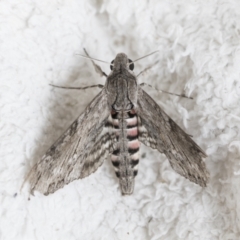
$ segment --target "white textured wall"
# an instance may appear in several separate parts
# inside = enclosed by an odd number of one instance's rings
[[[240,197],[240,65],[240,4],[239,0],[217,1],[165,1],[159,0],[125,1],[50,0],[33,1],[27,0],[13,1],[1,0],[0,5],[0,239],[29,240],[41,239],[66,240],[118,239],[159,240],[177,239],[192,240],[240,240],[240,229],[239,225],[240,211],[239,201]],[[20,194],[19,190],[25,175],[29,169],[82,111],[98,90],[79,91],[54,89],[47,84],[51,83],[69,86],[83,86],[105,82],[94,72],[91,62],[76,55],[83,52],[82,47],[87,48],[91,56],[110,62],[118,52],[125,52],[132,60],[159,49],[159,53],[136,63],[135,68],[136,74],[156,60],[160,60],[158,65],[139,79],[162,89],[177,93],[185,92],[195,98],[190,100],[159,93],[146,87],[146,90],[185,131],[192,135],[194,139],[207,153],[206,164],[211,176],[208,187],[203,189],[180,176],[172,170],[165,156],[145,147],[140,150],[147,156],[141,158],[134,195],[125,197],[121,196],[117,179],[110,162],[106,161],[96,173],[85,179],[74,182],[53,194],[46,197],[38,193],[29,202],[27,185]],[[109,65],[101,64],[104,71],[109,72]]]

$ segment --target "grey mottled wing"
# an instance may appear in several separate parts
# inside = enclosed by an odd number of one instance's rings
[[[186,133],[168,116],[146,92],[139,87],[138,92],[138,109],[137,113],[140,121],[139,132],[139,140],[144,144],[165,154],[169,161],[173,169],[178,173],[191,181],[202,186],[206,186],[207,180],[208,182],[209,175],[204,162],[202,158],[206,157],[206,155],[196,143],[192,140],[190,136]]]
[[[108,130],[105,125],[110,114],[107,103],[107,98],[105,90],[104,88],[92,101],[85,110],[72,124],[67,130],[55,143],[39,161],[34,165],[26,179],[30,182],[31,194],[35,189],[46,195],[55,191],[74,180],[85,177],[94,172],[103,162],[103,160],[108,156],[110,145],[110,139]]]

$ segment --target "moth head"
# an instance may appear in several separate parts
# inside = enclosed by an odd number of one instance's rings
[[[112,60],[110,67],[111,70],[115,70],[124,69],[122,68],[127,69],[132,71],[134,68],[134,64],[132,60],[130,59],[128,59],[127,55],[123,53],[119,53],[114,60]]]

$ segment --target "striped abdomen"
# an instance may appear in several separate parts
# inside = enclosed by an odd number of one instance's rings
[[[119,112],[111,112],[112,118],[112,123],[115,130],[117,141],[116,147],[111,156],[112,163],[115,169],[116,174],[119,179],[122,192],[122,194],[132,194],[134,187],[134,178],[137,174],[138,170],[137,169],[137,165],[139,162],[139,148],[140,144],[138,140],[138,127],[137,116],[135,110],[132,110],[128,112],[121,111]]]

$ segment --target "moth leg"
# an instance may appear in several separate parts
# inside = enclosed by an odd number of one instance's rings
[[[143,74],[153,67],[154,66],[159,62],[159,60],[157,61],[143,70],[136,76],[138,77],[142,74]]]
[[[91,61],[92,63],[96,72],[99,74],[101,75],[99,76],[103,76],[107,77],[107,74],[106,73],[102,71],[101,67],[98,65],[92,60]],[[87,56],[87,57],[91,58],[85,48],[84,47],[84,51]]]
[[[159,89],[153,87],[149,84],[145,83],[141,83],[140,86],[146,86],[150,87],[159,92],[167,93],[168,94],[177,96],[186,98],[190,99],[194,99],[191,97],[189,97],[184,94],[177,94],[169,92]]]
[[[59,88],[70,89],[85,90],[85,89],[97,87],[102,89],[104,86],[105,85],[99,84],[94,85],[83,87],[69,87],[59,86],[51,84],[48,85]]]

